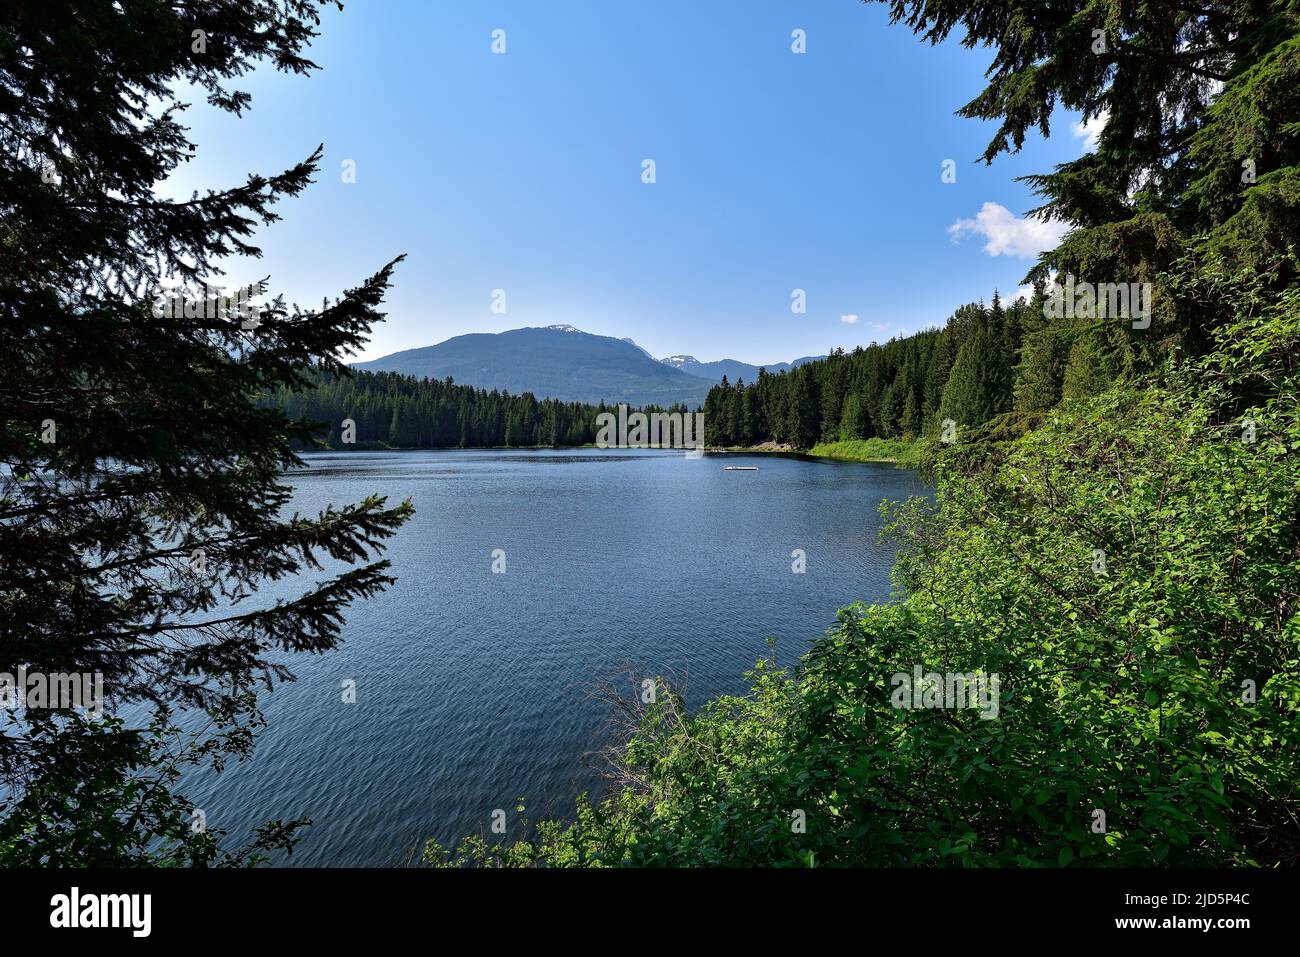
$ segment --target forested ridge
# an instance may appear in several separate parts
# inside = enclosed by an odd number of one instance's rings
[[[1081,394],[1091,367],[1083,347],[1059,355],[1058,338],[1044,334],[1043,285],[1039,283],[1033,296],[1005,305],[996,291],[989,306],[979,302],[959,308],[943,326],[846,352],[837,348],[828,357],[774,375],[762,370],[752,383],[724,381],[709,392],[705,405],[706,441],[709,446],[742,446],[773,442],[805,450],[818,443],[877,438],[909,441],[938,435],[943,419],[974,426],[1015,408],[1032,411],[1050,408],[1064,395]]]
[[[1123,380],[1151,372],[1171,356],[1205,351],[1205,343],[1176,328],[1152,331],[1133,315],[1105,316],[1106,302],[1091,294],[1077,300],[1087,306],[1068,318],[1052,318],[1049,297],[1064,285],[1037,276],[1026,294],[1007,304],[995,290],[990,303],[971,303],[958,308],[942,326],[848,351],[836,348],[828,357],[773,376],[762,369],[753,383],[724,381],[709,392],[704,406],[707,444],[716,447],[757,445],[768,441],[805,450],[817,444],[875,438],[906,441],[939,439],[945,419],[957,429],[978,427],[1007,412],[1036,413],[1049,410],[1063,400],[1096,396]]]
[[[528,392],[518,395],[457,384],[451,379],[438,380],[391,373],[350,370],[346,374],[318,371],[305,388],[280,388],[261,399],[263,405],[282,409],[289,418],[323,426],[313,438],[334,448],[342,448],[342,423],[349,418],[354,423],[356,447],[416,448],[578,446],[596,441],[598,415],[618,406],[538,399]],[[686,406],[673,406],[666,411],[684,411]],[[644,412],[661,411],[658,407],[646,406]]]
[[[1033,295],[1004,306],[996,291],[989,306],[979,302],[959,308],[943,327],[847,352],[838,348],[830,356],[775,375],[761,370],[753,384],[723,382],[710,391],[704,407],[707,446],[754,445],[770,441],[800,449],[827,442],[879,437],[907,441],[936,436],[943,419],[976,426],[1006,411],[1045,411],[1062,398],[1092,394],[1106,378],[1099,374],[1087,334],[1052,325],[1043,316],[1043,284],[1039,282]],[[356,425],[356,445],[408,448],[575,446],[595,442],[597,417],[617,404],[566,402],[521,394],[387,372],[349,370],[345,374],[318,372],[303,389],[278,389],[260,402],[283,409],[290,418],[322,424],[320,441],[340,449],[341,422],[350,418]],[[665,411],[686,411],[686,405],[674,405]]]

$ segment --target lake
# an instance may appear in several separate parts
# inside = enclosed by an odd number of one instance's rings
[[[290,475],[295,509],[307,515],[378,492],[395,502],[410,496],[417,511],[386,552],[399,582],[382,595],[351,607],[341,648],[322,656],[290,658],[297,679],[264,696],[268,721],[253,758],[222,773],[194,772],[180,790],[204,809],[209,824],[242,839],[255,824],[273,817],[314,819],[292,856],[275,860],[286,865],[400,865],[416,858],[426,837],[448,844],[469,833],[487,833],[495,808],[515,822],[515,800],[522,797],[529,817],[571,815],[576,794],[603,786],[583,756],[600,746],[608,709],[585,696],[597,678],[687,676],[687,704],[747,688],[743,676],[776,637],[777,663],[790,666],[846,603],[887,598],[893,549],[879,542],[879,502],[926,491],[915,472],[885,466],[763,455],[711,455],[695,461],[668,451],[585,449],[322,453],[306,456],[308,468]],[[262,590],[266,599],[296,595],[301,581]],[[343,682],[355,681],[356,702],[343,703]],[[796,548],[805,553],[806,573],[792,572]],[[757,471],[723,471],[723,465],[759,466]]]

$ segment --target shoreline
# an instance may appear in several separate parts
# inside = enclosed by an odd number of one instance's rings
[[[798,458],[874,464],[891,464],[901,467],[916,467],[921,443],[874,439],[827,443],[819,443],[807,450],[767,443],[755,446],[705,447],[705,452],[712,454],[763,454]],[[331,447],[296,450],[297,454],[312,454],[332,452],[504,451],[564,451],[602,448],[592,442],[580,445],[546,446],[447,446],[406,448],[377,444],[358,444],[342,448]]]
[[[892,464],[902,467],[915,467],[921,451],[921,442],[906,442],[873,438],[829,443],[818,443],[806,450],[768,444],[746,447],[742,446],[724,447],[705,450],[728,453],[774,454],[846,462]]]

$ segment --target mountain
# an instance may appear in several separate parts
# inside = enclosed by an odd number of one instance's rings
[[[753,383],[757,378],[760,366],[729,359],[706,362],[701,362],[689,355],[676,355],[660,360],[665,364],[691,375],[706,379],[714,383],[720,382],[724,374],[732,384],[742,377],[746,383]],[[799,358],[789,363],[783,362],[766,364],[762,366],[768,373],[773,374],[790,370],[811,361],[826,358],[825,356]]]
[[[357,369],[394,372],[424,378],[443,379],[450,376],[459,384],[507,390],[514,394],[531,391],[536,397],[585,402],[626,402],[633,405],[686,403],[692,406],[701,405],[712,383],[657,361],[633,342],[586,333],[566,324],[539,328],[523,328],[495,334],[483,333],[457,336],[435,345],[402,351],[370,361],[354,364]]]
[[[733,383],[739,378],[750,384],[757,379],[759,366],[729,359],[703,363],[686,354],[658,360],[628,337],[620,339],[590,334],[564,323],[541,328],[529,327],[496,334],[484,333],[458,336],[435,345],[408,350],[353,365],[360,370],[396,372],[421,378],[443,379],[450,375],[457,383],[481,388],[509,390],[513,394],[531,392],[539,398],[554,398],[569,401],[667,405],[677,402],[701,405],[711,385],[719,383],[724,375]],[[823,357],[808,357],[763,366],[770,373],[779,373]]]

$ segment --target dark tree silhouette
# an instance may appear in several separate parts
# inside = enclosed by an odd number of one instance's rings
[[[226,309],[208,288],[228,255],[259,256],[253,231],[276,220],[275,204],[308,186],[323,154],[320,147],[293,168],[177,201],[160,198],[154,188],[194,152],[180,120],[175,88],[187,83],[207,92],[209,104],[240,115],[251,98],[227,84],[262,61],[301,75],[316,67],[303,53],[319,27],[318,4],[309,0],[42,2],[8,4],[0,32],[0,305],[6,330],[0,349],[0,670],[101,673],[111,703],[148,702],[160,710],[154,728],[133,730],[59,711],[6,712],[8,725],[0,736],[0,774],[22,799],[0,811],[0,861],[123,864],[141,857],[152,834],[169,838],[173,860],[218,860],[213,838],[178,826],[188,805],[171,791],[175,736],[166,718],[169,704],[209,709],[216,714],[208,737],[183,743],[185,760],[245,754],[258,717],[249,690],[289,676],[282,652],[323,652],[335,646],[348,603],[374,594],[394,580],[376,555],[413,509],[374,497],[308,518],[283,514],[291,493],[280,477],[299,463],[290,443],[310,441],[312,428],[254,400],[277,389],[309,387],[316,369],[343,375],[345,358],[367,339],[396,259],[324,308],[303,314],[277,298],[244,312]],[[255,599],[259,584],[318,569],[324,556],[356,565],[273,606]],[[263,832],[263,846],[289,844],[293,826]],[[164,279],[186,303],[157,308]]]

